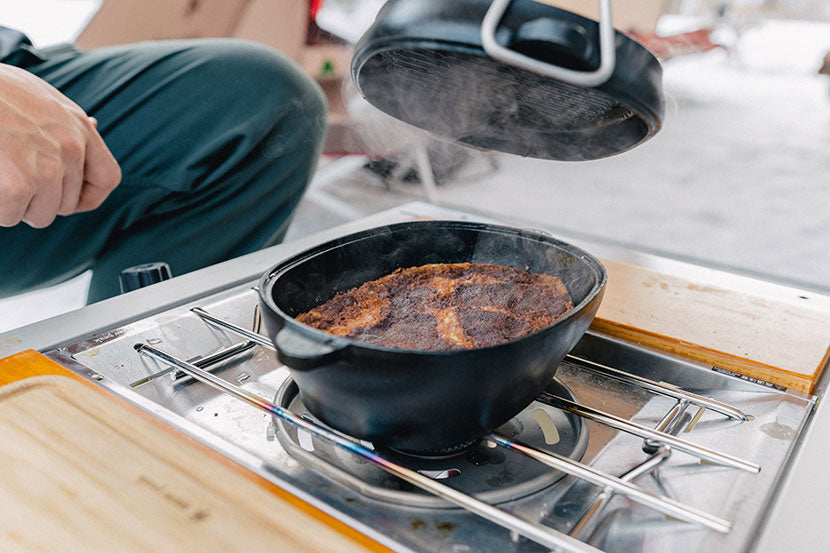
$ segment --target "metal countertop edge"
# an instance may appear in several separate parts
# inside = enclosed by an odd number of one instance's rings
[[[753,553],[779,553],[783,551],[798,551],[806,553],[825,551],[827,547],[827,522],[830,518],[830,481],[824,475],[827,469],[827,460],[830,453],[830,410],[821,396],[817,401],[814,414],[808,421],[808,425],[796,446],[796,450],[785,469],[783,479],[779,484],[752,548]]]

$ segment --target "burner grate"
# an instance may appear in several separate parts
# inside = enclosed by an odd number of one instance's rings
[[[674,398],[677,402],[654,430],[616,419],[608,413],[567,403],[568,399],[556,396],[543,398],[570,412],[580,410],[577,415],[646,438],[645,448],[657,450],[651,457],[619,478],[555,453],[533,447],[494,433],[484,438],[500,447],[517,452],[553,469],[558,470],[600,487],[601,492],[569,534],[564,533],[534,521],[526,520],[400,465],[354,440],[326,428],[228,382],[201,368],[146,344],[137,344],[136,348],[139,352],[168,364],[188,375],[252,405],[362,458],[408,482],[547,547],[560,550],[584,552],[598,550],[575,537],[587,535],[592,524],[613,495],[618,494],[679,520],[690,522],[724,533],[729,532],[731,523],[666,497],[651,493],[631,483],[636,478],[652,471],[667,460],[674,449],[684,448],[685,452],[708,461],[753,472],[760,470],[757,465],[711,450],[705,450],[663,431],[674,426],[688,405],[696,405],[701,409],[708,409],[739,421],[747,421],[746,415],[731,406],[690,393],[671,385],[666,385],[576,357],[569,357],[568,362],[651,392]],[[241,335],[258,344],[272,348],[271,342],[261,336],[215,317],[196,307],[193,312],[209,323]]]
[[[566,475],[560,471],[553,471],[525,455],[508,455],[492,441],[476,440],[459,454],[440,458],[415,457],[394,451],[379,451],[384,457],[434,479],[447,481],[455,489],[492,504],[500,504],[525,497],[551,486]],[[443,509],[458,507],[416,487],[407,484],[383,470],[322,440],[313,440],[312,436],[277,419],[275,423],[277,429],[276,436],[293,457],[366,496],[400,505]],[[575,459],[581,459],[587,448],[588,429],[579,416],[534,402],[510,421],[496,431],[512,439],[536,445]],[[287,378],[276,395],[276,404],[311,420],[298,394],[298,386]],[[554,380],[548,389],[553,393],[575,400],[573,393],[561,382]]]
[[[475,439],[453,446],[438,449],[416,450],[410,450],[390,448],[391,452],[399,454],[403,456],[428,461],[440,461],[454,458],[462,455],[476,445],[481,440]]]

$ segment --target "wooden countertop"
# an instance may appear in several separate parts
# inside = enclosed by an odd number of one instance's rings
[[[0,413],[0,458],[4,459],[0,477],[0,550],[5,553],[66,552],[180,553],[187,551],[226,553],[234,551],[272,551],[306,553],[339,551],[351,553],[388,552],[387,548],[141,411],[116,396],[84,380],[36,352],[28,351],[0,360]]]
[[[602,260],[608,271],[607,290],[591,329],[607,334],[803,392],[811,393],[828,362],[830,354],[830,310],[825,302],[818,302],[806,295],[784,300],[781,295],[750,293],[726,282],[714,283],[659,272],[609,260]]]

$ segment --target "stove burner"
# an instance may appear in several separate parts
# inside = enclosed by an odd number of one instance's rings
[[[456,457],[464,453],[480,440],[474,439],[455,446],[432,450],[422,450],[416,451],[393,448],[389,448],[390,450],[403,455],[425,460],[435,461],[448,459]]]
[[[385,448],[377,452],[390,460],[437,480],[446,480],[452,487],[491,504],[505,503],[531,495],[550,486],[565,475],[525,456],[504,450],[488,440],[478,439],[443,450],[428,452],[404,452]],[[274,418],[278,439],[287,452],[304,466],[322,473],[364,495],[384,501],[410,506],[453,509],[457,507],[391,475],[367,461]],[[495,432],[509,439],[575,459],[581,459],[588,445],[588,427],[580,417],[535,401]],[[298,414],[309,416],[293,380],[287,379],[276,394],[275,403]],[[570,389],[556,379],[546,388],[551,394],[577,401]]]

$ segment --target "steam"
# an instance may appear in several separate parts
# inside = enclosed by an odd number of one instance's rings
[[[637,145],[647,133],[646,125],[631,108],[618,102],[616,98],[598,89],[586,89],[550,79],[464,51],[409,48],[377,52],[363,61],[359,76],[361,89],[369,101],[383,111],[414,126],[429,131],[431,138],[457,142],[473,148],[486,148],[528,157],[563,160],[590,160],[615,154]],[[396,121],[388,126],[411,140],[424,140],[424,134],[400,131]],[[649,83],[633,81],[626,84],[633,90],[648,90]]]
[[[372,159],[392,159],[397,165],[393,175],[399,180],[409,178],[416,172],[419,181],[434,179],[438,184],[457,175],[459,171],[477,158],[484,158],[487,154],[456,142],[452,138],[437,136],[385,113],[372,105],[360,96],[350,80],[346,80],[341,91],[342,96],[349,118],[351,131],[350,136],[349,149],[364,152]],[[400,93],[393,89],[389,91],[389,98],[403,98]],[[432,203],[438,203],[437,197],[430,197]],[[437,117],[442,117],[439,110]]]
[[[433,221],[401,224],[378,228],[345,237],[321,247],[279,277],[279,284],[273,287],[274,299],[289,315],[294,316],[330,299],[336,294],[388,274],[397,269],[436,263],[472,262],[511,266],[535,273],[546,273],[560,278],[567,288],[576,308],[586,300],[598,281],[600,263],[582,250],[534,232],[495,226]]]

